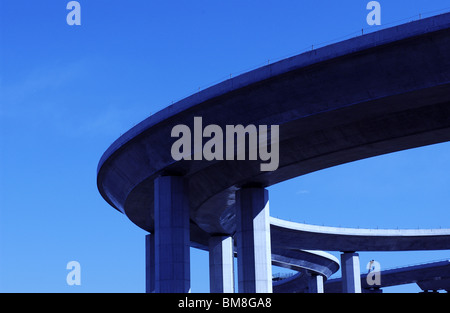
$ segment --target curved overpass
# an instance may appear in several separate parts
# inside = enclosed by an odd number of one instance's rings
[[[398,26],[348,40],[292,57],[263,67],[228,80],[195,94],[172,105],[141,122],[114,142],[103,155],[98,166],[97,186],[103,198],[112,206],[126,215],[133,223],[150,232],[154,232],[154,180],[161,175],[182,175],[188,183],[190,231],[191,245],[205,249],[208,245],[208,237],[217,234],[235,234],[236,228],[235,191],[242,187],[249,186],[267,187],[321,169],[369,157],[450,140],[450,13]],[[194,116],[202,116],[204,125],[215,124],[223,128],[227,125],[279,125],[279,168],[272,172],[260,172],[260,161],[175,161],[171,154],[171,130],[174,125],[185,124],[193,129]],[[330,230],[305,228],[272,220],[271,225],[273,248],[318,249],[349,251],[384,250],[450,249],[448,230],[437,232],[384,232],[380,231],[341,233],[335,237],[343,240],[341,248],[329,242],[332,237]],[[285,241],[293,235],[298,245],[291,247]],[[304,238],[312,234],[320,240],[310,241]]]
[[[312,279],[311,276],[322,276],[322,284],[333,274],[339,270],[339,260],[331,254],[320,251],[310,251],[294,249],[276,248],[272,250],[272,264],[280,267],[287,268],[297,271],[298,273],[288,278],[273,282],[273,291],[276,293],[290,293],[304,290],[308,290],[310,283]]]
[[[450,260],[446,260],[438,261],[416,265],[407,266],[384,270],[380,271],[381,282],[376,288],[367,284],[367,274],[362,274],[360,278],[362,287],[367,292],[373,292],[385,287],[395,286],[414,283],[418,285],[423,291],[434,290],[434,291],[443,290],[450,291]],[[342,278],[327,280],[324,290],[327,293],[338,293],[342,292]],[[303,286],[298,286],[301,288],[291,290],[301,291]],[[376,290],[371,291],[371,288]]]
[[[450,249],[450,229],[365,229],[318,226],[287,221],[271,217],[270,222],[271,233],[272,253],[272,264],[278,266],[295,270],[299,272],[297,275],[274,283],[274,292],[299,292],[307,289],[311,274],[320,275],[326,280],[339,269],[339,261],[332,255],[318,251],[307,251],[299,249],[309,249],[333,251],[401,251],[424,250],[443,250]],[[342,279],[334,279],[325,284],[327,292],[341,292]],[[391,273],[383,272],[383,287],[404,284],[404,281],[391,279],[390,285],[386,279]],[[421,281],[432,281],[435,276],[435,272],[422,272]],[[450,275],[449,266],[441,269],[441,276],[446,277]],[[411,277],[417,277],[417,273],[415,268]],[[361,282],[364,283],[366,276],[362,275]]]
[[[311,249],[331,251],[403,251],[426,250],[443,250],[450,249],[450,229],[371,229],[349,228],[310,225],[282,220],[271,217],[271,223],[272,245],[278,247],[282,247],[286,249]]]
[[[339,261],[331,254],[321,251],[313,251],[294,249],[286,249],[276,248],[272,250],[272,264],[278,266],[291,269],[297,271],[308,271],[315,274],[321,275],[327,278],[339,270]]]

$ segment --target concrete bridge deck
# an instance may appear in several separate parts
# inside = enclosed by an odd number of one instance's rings
[[[233,236],[237,230],[236,192],[247,187],[265,188],[301,175],[352,161],[406,149],[443,142],[450,140],[450,12],[438,16],[402,25],[354,38],[280,61],[233,78],[188,97],[147,118],[115,141],[102,156],[98,166],[97,185],[101,195],[109,204],[126,215],[136,225],[152,234],[155,230],[155,181],[162,176],[181,176],[186,183],[186,195],[189,208],[189,241],[191,246],[207,249],[210,237],[220,235]],[[175,161],[171,154],[171,130],[174,125],[184,124],[192,128],[195,116],[201,116],[205,125],[214,124],[223,128],[227,125],[279,125],[279,168],[272,172],[260,172],[260,161],[184,161]],[[271,219],[271,233],[272,249],[315,249],[350,251],[377,251],[450,249],[449,230],[408,231],[356,230],[324,228],[302,225]]]
[[[435,290],[433,291],[442,290],[450,291],[450,259],[416,265],[399,267],[380,271],[380,285],[376,286],[376,289],[406,284],[415,283],[424,291]],[[342,292],[342,278],[329,279],[325,284],[325,293],[338,293]],[[367,274],[361,274],[361,282],[362,288],[368,292],[374,287],[367,284]]]
[[[313,249],[329,251],[403,251],[426,250],[444,250],[449,249],[450,229],[371,229],[349,228],[309,225],[277,219],[272,217],[271,222],[272,244],[277,247],[281,247],[295,249]]]

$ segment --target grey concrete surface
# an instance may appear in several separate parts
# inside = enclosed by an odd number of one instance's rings
[[[182,177],[160,176],[155,181],[155,234],[154,236],[155,292],[160,293],[184,293],[190,291],[190,253],[189,210],[185,182]]]
[[[234,282],[234,249],[233,238],[230,236],[212,236],[209,241],[209,261],[210,283],[210,293],[234,293],[235,289]]]
[[[155,238],[154,234],[148,234],[145,238],[145,261],[146,267],[145,271],[146,279],[145,277],[146,285],[146,293],[154,293],[156,290],[156,285],[155,258],[156,254],[155,249]]]
[[[341,254],[342,285],[342,289],[343,293],[361,293],[360,268],[359,254],[354,252],[345,252]]]
[[[263,188],[243,188],[237,192],[237,230],[235,235],[237,247],[238,265],[238,288],[239,292],[250,293],[272,293],[272,288],[271,245],[269,205],[268,191]]]

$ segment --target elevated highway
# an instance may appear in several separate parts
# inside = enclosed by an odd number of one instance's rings
[[[398,268],[383,270],[379,272],[380,278],[380,284],[377,286],[372,286],[367,283],[367,274],[362,274],[360,279],[363,290],[367,292],[372,292],[382,288],[407,284],[415,283],[424,291],[434,291],[443,290],[450,291],[450,260],[443,260],[423,264],[399,267]],[[325,284],[325,293],[338,293],[342,292],[342,279],[339,278],[329,280]]]
[[[450,140],[450,12],[430,18],[394,27],[351,39],[295,56],[260,68],[225,81],[182,100],[149,117],[131,129],[112,144],[100,159],[97,172],[97,186],[102,197],[113,207],[123,213],[136,225],[154,235],[162,220],[156,216],[174,203],[189,210],[181,215],[188,223],[180,234],[193,247],[208,249],[210,239],[215,236],[234,236],[238,231],[238,212],[246,212],[238,209],[236,193],[247,188],[265,188],[304,174],[361,159]],[[418,231],[338,229],[305,225],[270,218],[270,238],[272,251],[286,251],[270,256],[276,263],[279,256],[302,250],[381,251],[450,249],[449,230],[424,230]],[[205,125],[214,124],[223,128],[227,125],[279,125],[279,166],[275,172],[260,172],[260,161],[194,160],[175,161],[171,154],[171,129],[180,123],[192,128],[195,116],[201,116]],[[184,187],[164,182],[159,177],[182,177]],[[175,202],[177,195],[181,195],[182,202]],[[271,248],[266,240],[264,249]],[[165,237],[157,235],[157,241]],[[183,262],[188,263],[186,254]],[[168,202],[161,205],[161,199]]]

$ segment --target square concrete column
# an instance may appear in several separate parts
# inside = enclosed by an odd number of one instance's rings
[[[230,236],[212,236],[209,241],[209,255],[210,277],[210,293],[234,293],[234,255],[233,238]]]
[[[180,177],[170,176],[162,176],[154,180],[154,207],[155,241],[154,245],[155,251],[155,292],[160,293],[185,293],[190,292],[190,241],[189,218],[189,205],[187,191],[184,180]]]
[[[359,254],[352,252],[345,252],[341,254],[342,285],[342,293],[361,293],[360,263],[359,258]]]
[[[309,274],[308,287],[308,292],[311,293],[324,293],[324,280],[322,275],[314,274]]]
[[[148,234],[145,238],[145,248],[146,270],[146,293],[154,293],[155,291],[155,236],[152,234]]]
[[[271,245],[269,215],[268,191],[263,188],[242,188],[236,192],[236,200],[237,228],[236,232],[238,267],[238,284],[239,292],[248,293],[272,293]]]

